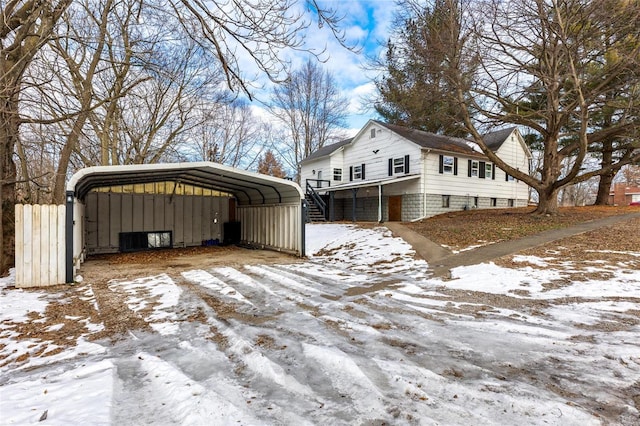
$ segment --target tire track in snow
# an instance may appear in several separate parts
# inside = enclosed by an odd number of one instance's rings
[[[387,419],[389,416],[385,408],[384,397],[378,388],[351,357],[335,347],[325,347],[303,343],[303,352],[306,357],[318,364],[326,377],[341,397],[347,396],[351,399],[353,407],[359,415],[371,420],[378,419]]]
[[[252,265],[248,265],[244,267],[253,274],[267,279],[274,283],[286,288],[288,290],[294,290],[305,297],[322,295],[324,292],[312,286],[306,285],[299,281],[305,281],[294,275],[290,274],[283,274],[283,271],[280,271],[272,267],[264,265],[256,266]],[[311,281],[306,280],[307,284]]]
[[[219,332],[227,339],[228,347],[225,351],[229,354],[233,355],[233,359],[241,362],[250,370],[257,375],[271,382],[275,383],[284,389],[299,396],[313,397],[314,393],[309,386],[301,384],[292,376],[288,374],[282,366],[273,361],[254,346],[230,328],[219,322],[216,326]]]
[[[222,424],[238,423],[243,424],[264,424],[242,407],[227,398],[228,394],[222,394],[204,386],[186,376],[178,369],[169,363],[146,352],[137,353],[140,369],[146,373],[145,385],[160,405],[157,410],[171,413],[170,421],[183,425]]]
[[[234,288],[228,285],[223,281],[215,277],[208,272],[203,270],[194,270],[190,271],[182,272],[182,276],[189,281],[230,298],[234,299],[239,302],[245,303],[253,306],[253,303],[248,300],[238,291]]]
[[[211,270],[211,272],[218,275],[230,280],[234,281],[238,283],[264,292],[275,297],[277,295],[267,286],[249,276],[234,268],[230,267],[219,267]]]

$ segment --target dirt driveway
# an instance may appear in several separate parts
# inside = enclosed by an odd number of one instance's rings
[[[0,306],[18,306],[27,299],[24,315],[0,320],[0,410],[14,423],[34,422],[47,409],[52,422],[69,412],[60,407],[75,397],[74,422],[114,424],[360,424],[367,425],[478,424],[559,425],[636,424],[640,414],[640,275],[637,265],[640,252],[620,246],[611,263],[598,260],[599,255],[614,256],[586,241],[565,241],[544,251],[511,256],[504,265],[486,264],[457,269],[450,280],[431,279],[427,263],[413,259],[411,248],[384,228],[341,225],[320,225],[309,230],[311,238],[323,238],[321,254],[305,261],[276,253],[217,248],[187,255],[166,252],[97,259],[87,263],[83,282],[72,287],[25,291],[2,289]],[[581,265],[563,255],[565,250],[578,256],[590,253]]]

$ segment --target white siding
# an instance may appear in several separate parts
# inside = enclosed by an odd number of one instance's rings
[[[405,155],[409,155],[409,174],[415,174],[420,172],[420,162],[421,150],[419,146],[397,135],[386,128],[370,122],[358,135],[345,150],[344,157],[344,183],[349,182],[349,167],[365,164],[365,181],[388,178],[388,160],[395,158],[404,158]],[[371,138],[371,129],[376,129],[376,136]],[[403,176],[403,174],[394,176]]]
[[[313,180],[317,179],[318,171],[322,171],[322,180],[330,180],[332,175],[330,173],[331,168],[329,163],[331,162],[330,157],[324,157],[319,159],[312,161],[303,165],[301,169],[301,178],[300,185],[305,192],[306,190],[306,184],[307,180],[311,180],[310,184],[315,187],[316,182]]]
[[[427,155],[426,164],[426,192],[430,194],[449,195],[469,195],[469,196],[522,199],[528,198],[528,191],[527,186],[523,183],[515,180],[509,181],[505,181],[505,172],[496,167],[495,170],[495,178],[468,177],[468,160],[480,161],[476,158],[473,159],[459,155],[449,154],[444,154],[453,156],[458,159],[458,174],[439,173],[439,153],[432,152]],[[486,160],[481,160],[489,164],[493,164]]]

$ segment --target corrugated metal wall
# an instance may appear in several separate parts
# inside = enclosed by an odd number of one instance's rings
[[[302,228],[302,222],[301,203],[296,204],[264,206],[260,205],[250,206],[237,206],[238,219],[241,223],[241,238],[243,242],[277,250],[289,251],[299,255],[303,253]]]
[[[87,253],[119,252],[119,232],[157,231],[172,231],[174,247],[196,246],[201,245],[203,240],[218,239],[222,242],[222,224],[229,219],[229,198],[193,195],[139,194],[93,192],[88,194],[86,202],[86,245]]]

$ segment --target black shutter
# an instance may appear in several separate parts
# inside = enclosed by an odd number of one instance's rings
[[[388,176],[392,176],[393,174],[393,160],[391,157],[388,161]]]
[[[454,157],[454,175],[457,175],[458,173],[458,158],[456,157]]]
[[[472,160],[468,160],[468,177],[471,177],[472,175]]]
[[[361,167],[361,174],[362,180],[365,180],[365,164],[362,164]]]
[[[405,174],[408,174],[409,172],[409,155],[405,155],[404,160],[404,170]]]
[[[439,173],[442,174],[443,174],[443,155],[439,155]]]
[[[506,171],[505,174],[505,181],[509,181],[509,175]]]
[[[492,180],[495,180],[496,170],[495,164],[493,164],[492,167]]]
[[[349,181],[353,181],[353,166],[350,166],[349,171]]]
[[[486,163],[482,161],[480,161],[479,164],[479,178],[485,179],[485,167]]]

